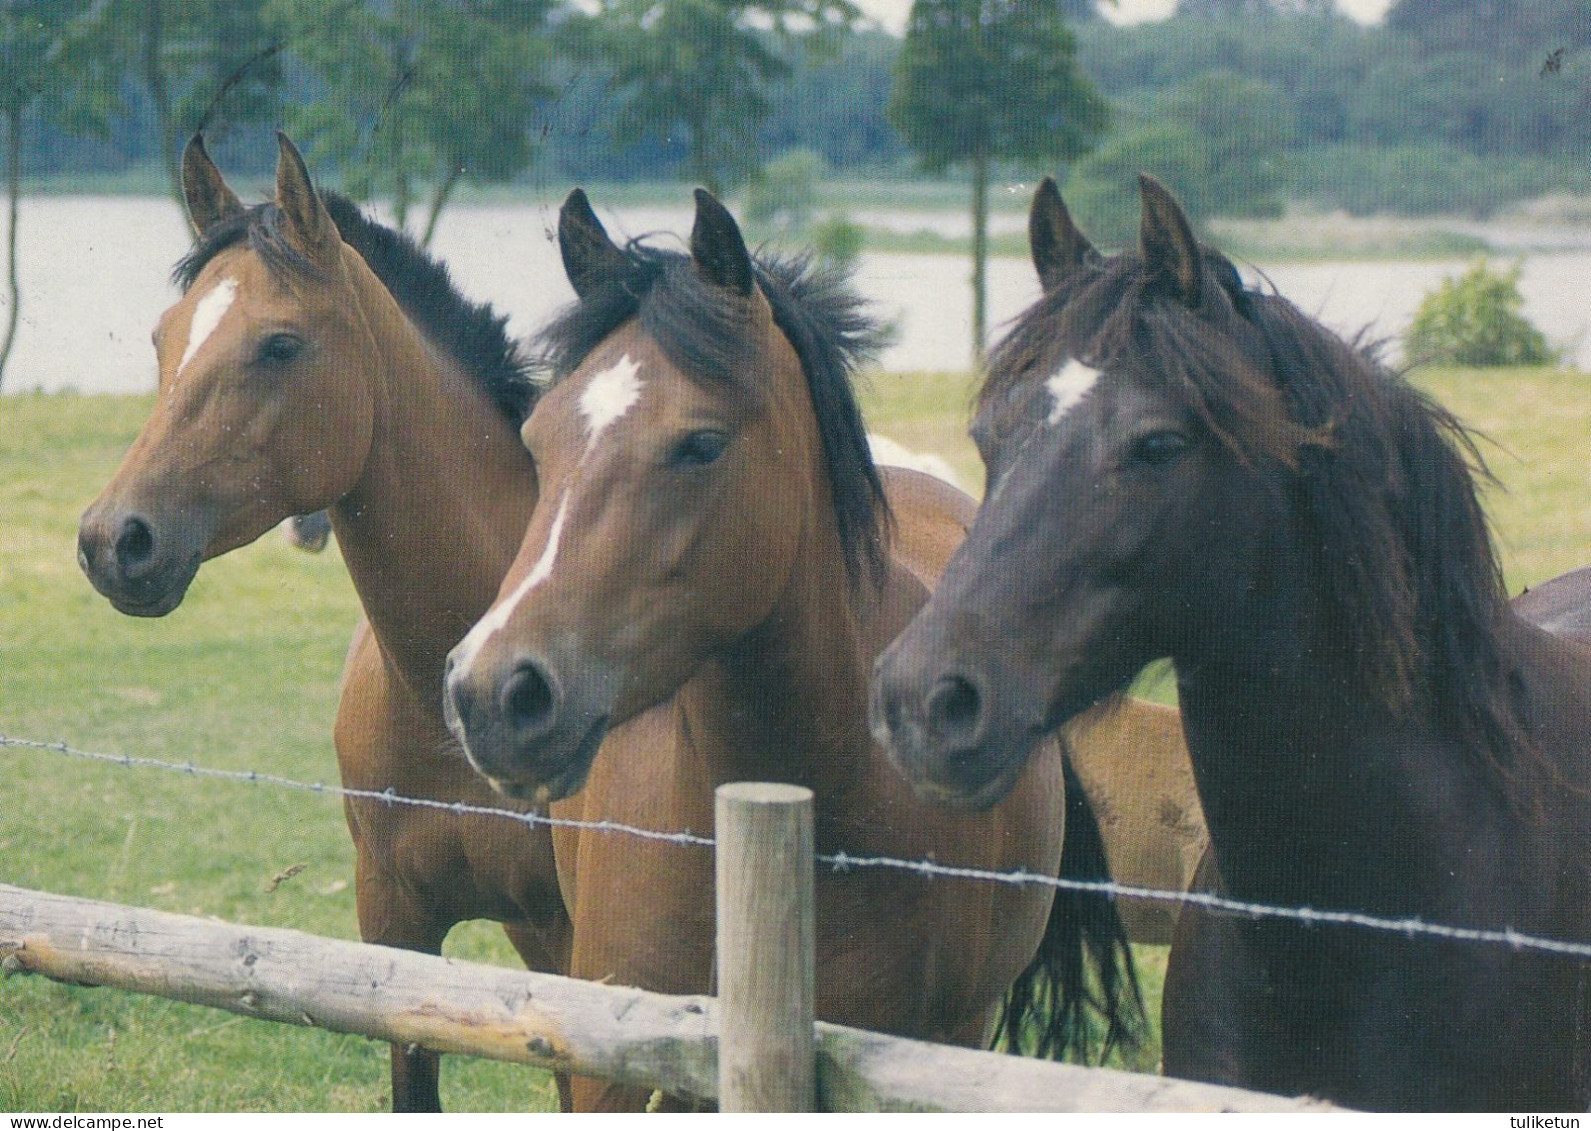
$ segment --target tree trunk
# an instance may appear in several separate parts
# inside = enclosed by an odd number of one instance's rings
[[[988,221],[988,193],[990,160],[987,151],[981,148],[973,155],[972,174],[972,270],[971,283],[973,295],[972,322],[972,362],[975,368],[981,369],[984,363],[987,319],[986,268],[988,249],[987,231]]]
[[[429,249],[441,212],[448,202],[463,175],[464,169],[462,165],[455,165],[448,173],[433,195],[421,243],[421,247]]]
[[[7,132],[6,167],[8,210],[7,241],[7,269],[8,305],[4,338],[0,345],[0,385],[3,379],[19,323],[20,295],[18,252],[18,233],[22,136],[22,113],[19,104],[9,108],[6,116]]]
[[[164,47],[164,0],[146,0],[144,11],[143,65],[144,78],[155,114],[162,163],[170,194],[186,220],[186,205],[182,189],[178,145],[172,118],[170,97],[162,58]]]

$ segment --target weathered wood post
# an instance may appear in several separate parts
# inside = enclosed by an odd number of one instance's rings
[[[816,1110],[814,1019],[815,940],[813,794],[805,787],[765,783],[736,783],[719,787],[716,794],[717,953],[719,1017],[719,1105],[724,1112],[808,1112]]]

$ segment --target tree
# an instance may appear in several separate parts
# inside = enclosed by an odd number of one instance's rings
[[[82,28],[82,43],[135,83],[147,101],[158,137],[158,151],[172,200],[183,209],[179,167],[180,148],[186,138],[199,131],[222,132],[228,124],[274,120],[279,110],[278,96],[283,83],[281,31],[267,15],[267,0],[98,0]]]
[[[1158,100],[1148,122],[1116,134],[1073,167],[1066,194],[1082,226],[1103,244],[1120,246],[1135,237],[1140,213],[1135,193],[1139,172],[1151,173],[1175,194],[1195,223],[1214,215],[1260,217],[1280,215],[1284,207],[1282,165],[1292,133],[1285,119],[1274,112],[1285,100],[1280,91],[1269,84],[1224,71],[1209,71]]]
[[[1501,57],[1518,58],[1522,53],[1581,47],[1591,43],[1591,5],[1582,0],[1396,0],[1387,13],[1384,26],[1433,52],[1466,51],[1490,59]]]
[[[277,13],[293,31],[294,52],[308,64],[325,88],[324,94],[292,109],[289,126],[318,158],[339,165],[349,194],[361,199],[388,193],[398,226],[405,226],[422,185],[430,188],[421,243],[429,243],[441,213],[462,179],[491,184],[506,181],[528,167],[535,157],[537,107],[553,93],[544,77],[552,55],[548,23],[558,0],[395,0],[380,4],[350,3],[346,0],[273,0]]]
[[[1303,15],[1319,17],[1328,17],[1336,14],[1336,0],[1178,0],[1175,16],[1220,19],[1242,19],[1283,15]]]
[[[799,28],[816,28],[801,37],[805,44],[821,48],[858,18],[859,10],[848,0],[608,0],[596,19],[586,25],[590,42],[611,68],[611,86],[620,96],[619,114],[612,131],[626,145],[683,131],[691,176],[717,195],[746,179],[758,166],[756,137],[770,110],[766,87],[791,73],[790,64],[776,48],[779,38],[788,42]]]
[[[92,54],[77,49],[77,38],[88,0],[8,0],[0,6],[0,116],[5,128],[5,173],[7,204],[6,255],[7,298],[4,333],[0,341],[0,382],[4,375],[19,324],[21,300],[18,258],[23,137],[29,114],[78,128],[103,124],[110,86]]]
[[[1041,166],[1083,153],[1106,128],[1107,106],[1075,66],[1073,37],[1053,0],[914,0],[887,113],[928,172],[941,174],[954,167],[967,167],[971,173],[973,328],[974,362],[981,362],[985,342],[988,185],[994,162],[1009,161]]]

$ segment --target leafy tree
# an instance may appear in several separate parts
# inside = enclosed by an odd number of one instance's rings
[[[267,0],[98,0],[81,30],[82,43],[135,83],[152,110],[161,164],[173,201],[183,208],[178,156],[182,142],[197,131],[224,132],[226,125],[274,119],[279,109],[278,97],[283,81],[280,32],[267,15]]]
[[[1543,335],[1522,315],[1523,299],[1517,287],[1522,268],[1517,264],[1505,271],[1493,271],[1482,257],[1460,278],[1446,280],[1423,300],[1406,338],[1406,353],[1419,363],[1484,367],[1551,364],[1557,360],[1557,353],[1549,348]]]
[[[1102,243],[1128,243],[1136,229],[1139,213],[1135,190],[1138,172],[1150,172],[1176,194],[1195,223],[1214,215],[1257,217],[1280,215],[1284,207],[1283,178],[1284,153],[1291,140],[1290,126],[1273,111],[1284,96],[1268,84],[1222,71],[1211,71],[1160,99],[1149,121],[1112,137],[1073,168],[1066,193],[1084,228]]]
[[[405,226],[423,184],[431,187],[421,242],[429,243],[441,212],[463,178],[483,183],[505,182],[529,166],[535,157],[535,123],[538,105],[553,92],[544,78],[552,52],[548,25],[556,0],[393,0],[380,4],[330,0],[272,0],[276,12],[293,33],[293,49],[324,85],[324,94],[292,109],[290,127],[319,158],[339,165],[349,194],[359,198],[389,193],[397,223]]]
[[[611,69],[611,83],[620,100],[613,135],[624,145],[683,133],[689,173],[716,195],[745,180],[757,167],[757,134],[770,111],[766,88],[791,73],[791,64],[777,48],[780,41],[793,42],[798,29],[809,28],[801,42],[819,49],[831,45],[835,33],[849,27],[860,15],[851,0],[607,0],[597,17],[585,25],[589,44]]]
[[[902,165],[909,156],[900,138],[884,117],[892,83],[893,68],[900,49],[900,40],[882,31],[862,30],[843,37],[833,52],[798,50],[786,53],[791,72],[765,92],[771,108],[759,138],[764,152],[775,153],[790,149],[806,149],[820,154],[833,169],[886,169]]]
[[[986,326],[987,203],[990,174],[996,161],[1045,165],[1083,153],[1105,128],[1108,108],[1076,67],[1074,38],[1053,0],[914,0],[887,114],[930,173],[942,173],[955,166],[970,169],[973,242],[973,341],[975,360],[982,361]]]
[[[1241,19],[1288,14],[1328,17],[1336,13],[1336,0],[1178,0],[1175,15],[1182,17],[1225,19]]]
[[[4,375],[19,324],[21,300],[18,259],[22,161],[25,126],[30,116],[79,129],[102,127],[108,108],[109,77],[100,72],[94,53],[81,51],[79,41],[88,0],[8,0],[0,6],[0,116],[5,128],[5,173],[7,208],[6,263],[7,296],[4,333],[0,340],[0,381]]]
[[[1177,197],[1196,225],[1205,217],[1199,194],[1211,167],[1207,152],[1183,124],[1159,120],[1111,135],[1091,154],[1072,168],[1065,187],[1065,197],[1080,226],[1096,242],[1107,247],[1127,247],[1135,238],[1139,213],[1133,193],[1140,172],[1149,172]]]
[[[1570,49],[1591,44],[1591,5],[1582,0],[1396,0],[1386,14],[1385,27],[1431,52],[1463,51],[1485,59],[1514,58],[1538,52],[1545,53],[1561,48]]]

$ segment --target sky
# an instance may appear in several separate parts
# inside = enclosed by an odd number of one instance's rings
[[[1117,0],[1114,12],[1108,5],[1105,9],[1106,16],[1118,22],[1128,23],[1164,18],[1170,15],[1176,4],[1176,0]],[[902,32],[912,0],[855,0],[863,11],[889,30],[898,33]],[[1391,0],[1337,0],[1339,8],[1350,17],[1366,23],[1380,19],[1390,5]]]

